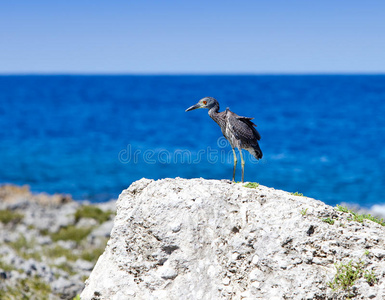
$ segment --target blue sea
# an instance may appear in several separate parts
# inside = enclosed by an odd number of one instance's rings
[[[205,109],[184,112],[204,96],[212,96],[218,99],[222,111],[228,107],[239,115],[253,117],[262,138],[260,144],[264,157],[258,162],[246,152],[245,180],[292,192],[299,192],[332,205],[343,202],[369,207],[375,204],[385,204],[385,75],[315,76],[284,75],[280,76],[69,76],[0,76],[0,183],[27,184],[36,192],[65,193],[72,194],[75,199],[87,199],[93,202],[105,201],[118,196],[121,190],[142,177],[157,179],[168,177],[231,179],[233,165],[231,148],[223,138],[219,127],[209,117]],[[239,163],[235,180],[241,180],[241,167]]]

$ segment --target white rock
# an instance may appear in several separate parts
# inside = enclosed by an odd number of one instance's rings
[[[161,278],[166,279],[174,279],[176,278],[178,274],[176,270],[175,269],[170,267],[163,266],[159,268],[159,273]]]
[[[88,271],[88,270],[92,270],[94,265],[93,263],[82,259],[78,259],[76,262],[77,267],[80,269]]]
[[[79,228],[89,228],[95,226],[99,224],[98,221],[92,218],[82,218],[76,223],[76,227]]]
[[[113,220],[111,220],[103,223],[92,231],[89,237],[93,238],[100,237],[109,237],[112,229],[113,227]]]
[[[259,260],[259,256],[258,255],[254,255],[252,259],[252,263],[255,264],[257,264]]]
[[[363,224],[347,220],[348,216],[319,201],[305,197],[296,197],[286,192],[260,186],[256,189],[245,188],[242,184],[234,184],[227,181],[196,179],[187,180],[178,178],[155,181],[146,179],[135,182],[121,194],[117,202],[117,212],[110,238],[104,253],[99,259],[81,295],[81,300],[92,300],[96,291],[101,299],[242,299],[339,299],[340,295],[326,285],[336,274],[334,263],[349,260],[359,261],[367,248],[373,254],[366,257],[367,262],[378,274],[378,283],[369,288],[364,279],[355,284],[357,299],[364,299],[366,291],[380,299],[385,299],[385,263],[382,259],[385,246],[385,229],[372,221]],[[329,217],[339,221],[333,225],[323,222],[322,218]],[[344,228],[337,226],[338,222],[346,224]],[[306,215],[301,214],[302,209],[308,209]]]
[[[240,256],[240,254],[236,252],[234,252],[233,254],[232,252],[231,258],[233,261],[238,260]]]
[[[225,285],[229,285],[230,283],[230,278],[226,277],[222,279],[222,284]]]
[[[171,230],[175,233],[181,230],[182,223],[176,222],[175,224],[175,222],[171,224],[170,225]]]

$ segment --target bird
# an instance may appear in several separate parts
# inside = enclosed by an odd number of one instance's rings
[[[232,148],[234,159],[233,177],[232,180],[234,183],[237,162],[237,158],[235,148],[237,148],[240,154],[242,170],[242,184],[244,181],[244,166],[245,164],[242,153],[242,149],[244,149],[251,153],[256,159],[261,159],[263,155],[258,142],[261,138],[259,132],[255,129],[256,125],[251,121],[253,118],[240,116],[234,113],[228,108],[225,111],[219,112],[220,107],[218,101],[212,97],[204,97],[196,104],[186,109],[186,112],[202,108],[208,109],[208,114],[220,127],[223,135],[229,142]]]

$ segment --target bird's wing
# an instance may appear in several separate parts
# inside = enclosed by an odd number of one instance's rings
[[[257,125],[250,120],[253,120],[254,118],[239,116],[236,117],[236,118],[250,125],[251,126],[257,127]]]
[[[230,125],[231,130],[234,135],[241,143],[245,143],[251,145],[257,143],[255,142],[261,139],[261,137],[258,131],[254,128],[255,124],[250,120],[254,118],[241,117],[233,113],[228,115],[228,121]]]

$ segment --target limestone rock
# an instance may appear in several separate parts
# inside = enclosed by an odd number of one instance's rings
[[[20,186],[10,184],[0,185],[0,209],[6,206],[10,208],[10,204],[20,205],[22,203],[36,203],[42,206],[59,206],[63,204],[73,202],[71,195],[57,194],[51,195],[44,193],[32,194],[28,185]]]
[[[385,299],[385,263],[383,256],[385,245],[385,228],[378,224],[367,220],[361,223],[350,220],[348,214],[340,212],[320,201],[261,186],[254,189],[226,181],[195,179],[188,180],[177,178],[156,181],[145,179],[135,182],[121,194],[117,202],[117,214],[107,247],[92,272],[81,295],[82,300],[123,299],[342,299],[348,294],[343,290],[334,291],[327,285],[336,275],[335,263],[347,263],[351,260],[364,262],[363,267],[374,272],[378,282],[371,286],[363,277],[357,281],[349,293],[353,299]],[[327,218],[334,220],[334,224],[327,223]]]
[[[113,220],[102,223],[96,220],[98,216],[76,219],[75,214],[84,206],[94,205],[92,203],[72,201],[70,196],[57,194],[51,195],[44,193],[33,194],[27,186],[2,185],[0,189],[0,299],[72,299],[84,289],[84,278],[88,277],[94,265],[99,254],[104,248],[110,232],[113,226]],[[97,205],[113,214],[115,206],[114,201]],[[88,236],[85,236],[67,233],[73,232],[73,228]],[[92,234],[86,234],[92,229]]]

